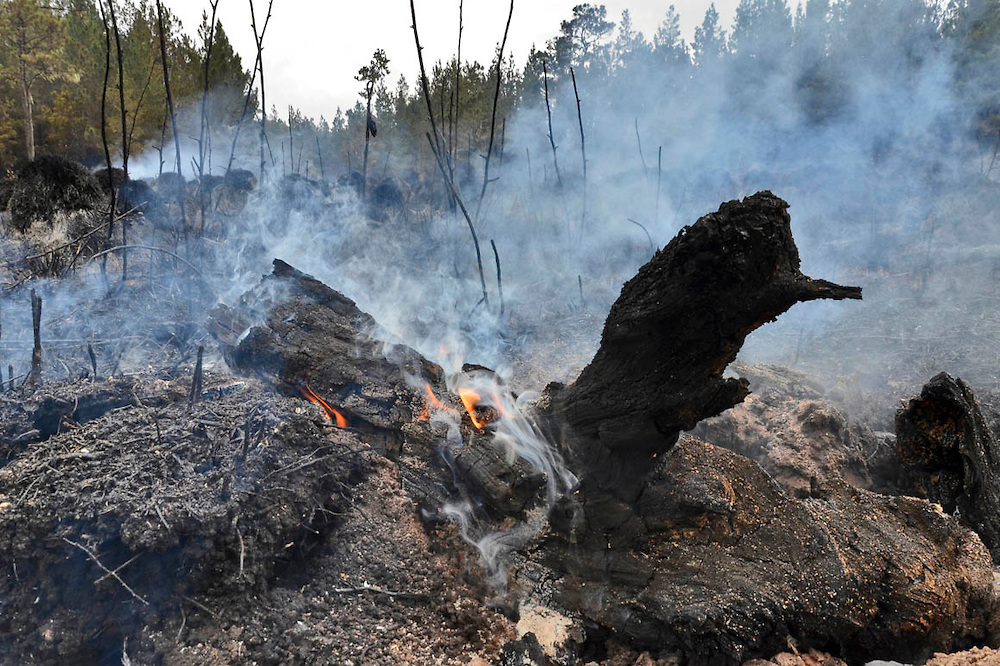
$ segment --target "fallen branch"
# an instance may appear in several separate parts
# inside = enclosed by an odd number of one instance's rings
[[[107,574],[116,579],[135,599],[148,606],[149,602],[137,594],[116,572],[109,569],[103,564],[93,552],[84,545],[63,537],[65,542],[81,550]],[[106,577],[96,580],[95,584]]]

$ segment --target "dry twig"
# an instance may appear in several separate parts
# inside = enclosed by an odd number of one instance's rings
[[[137,594],[116,572],[109,569],[103,564],[93,552],[84,545],[63,537],[65,542],[81,550],[104,571],[120,583],[135,599],[148,606],[149,602]],[[106,576],[94,582],[95,584],[106,577]]]

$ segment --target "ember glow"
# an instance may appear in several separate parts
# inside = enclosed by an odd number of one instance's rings
[[[470,389],[459,388],[458,393],[474,426],[481,430],[486,425],[485,421],[477,417],[475,410],[481,399],[478,393]]]
[[[312,390],[308,383],[304,383],[300,385],[300,391],[306,399],[322,407],[328,419],[335,422],[338,427],[343,428],[347,428],[349,424],[345,417],[337,410],[332,407],[322,398]]]

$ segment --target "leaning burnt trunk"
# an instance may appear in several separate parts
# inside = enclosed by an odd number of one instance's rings
[[[747,380],[723,377],[723,372],[734,359],[748,334],[800,302],[821,299],[861,299],[861,289],[809,278],[799,270],[800,259],[791,234],[787,203],[766,190],[741,201],[730,201],[683,230],[624,286],[607,319],[598,353],[573,384],[552,395],[552,414],[566,427],[563,434],[583,480],[585,493],[609,495],[626,504],[635,502],[654,457],[674,446],[681,431],[742,401],[749,391]]]

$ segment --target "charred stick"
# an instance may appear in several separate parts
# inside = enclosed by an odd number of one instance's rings
[[[584,227],[586,223],[587,199],[587,163],[585,147],[585,139],[580,100],[578,92],[574,69],[571,66],[570,70],[576,102],[578,121],[581,139],[581,148],[583,168],[583,206],[581,220],[581,227]]]
[[[213,611],[205,605],[192,598],[188,596],[182,596],[181,598],[209,615],[214,619],[218,619],[219,615]]]
[[[367,187],[367,170],[369,155],[369,147],[371,136],[371,129],[373,125],[373,121],[371,111],[371,102],[374,90],[374,81],[370,80],[367,85],[366,96],[367,99],[366,110],[365,140],[364,144],[362,172],[361,195],[362,201],[366,197]]]
[[[391,597],[414,598],[414,599],[427,598],[426,594],[393,591],[369,584],[366,582],[359,587],[337,588],[332,588],[332,592],[336,594],[356,594],[366,592],[371,592]]]
[[[132,125],[129,131],[128,138],[128,144],[131,145],[138,118],[142,103],[151,83],[152,78],[155,67],[155,62],[151,66],[148,74],[147,79],[141,92],[134,111]]]
[[[495,76],[496,80],[491,117],[491,121],[488,148],[485,159],[483,182],[476,210],[476,219],[478,219],[489,181],[489,167],[493,149],[496,125],[496,118],[502,80],[502,71],[503,53],[505,48],[514,7],[514,1],[511,0],[509,12],[503,38],[497,56]]]
[[[87,349],[88,355],[91,363],[93,375],[92,376],[94,381],[98,380],[97,369],[97,362],[95,353],[91,344],[87,343]]]
[[[8,390],[13,391],[14,389],[14,379],[15,381],[13,365],[8,363]]]
[[[642,164],[644,179],[648,184],[648,171],[642,149],[641,140],[639,132],[638,121],[637,117],[634,117],[634,123],[635,131],[640,159]]]
[[[197,353],[197,357],[189,401],[189,405],[193,406],[200,399],[202,391],[203,371],[203,357],[204,347],[199,345]]]
[[[499,314],[503,316],[505,307],[504,302],[502,286],[502,277],[500,260],[494,240],[491,238],[490,243],[494,254],[496,266],[500,307]]]
[[[526,147],[526,158],[527,164],[528,176],[529,194],[532,189],[532,174],[530,154],[530,149]]]
[[[658,149],[657,178],[656,198],[655,205],[654,224],[658,226],[659,224],[659,215],[660,193],[661,186],[662,164],[662,145]]]
[[[42,307],[42,299],[36,294],[35,290],[31,290],[32,322],[34,341],[31,363],[31,369],[28,379],[28,383],[32,385],[37,385],[41,380],[41,355],[42,351],[40,333],[40,326]]]
[[[236,533],[238,540],[240,548],[239,561],[239,568],[238,577],[242,577],[244,573],[245,555],[245,545],[243,537],[241,531],[236,527]]]
[[[288,123],[289,145],[289,166],[292,173],[296,173],[294,155],[294,142],[292,124],[292,113],[293,109],[292,105],[289,105],[288,114]]]
[[[652,254],[654,247],[653,242],[649,233],[645,226],[635,220],[631,218],[627,218],[627,220],[642,229],[647,237],[649,244],[650,251]]]
[[[122,564],[117,567],[111,572],[107,573],[103,576],[94,581],[95,585],[103,581],[112,576],[117,574],[130,564],[136,560],[142,553],[140,552],[135,555],[131,558]]]
[[[552,126],[551,109],[549,100],[547,68],[546,62],[542,60],[543,70],[544,94],[546,106],[548,122],[548,133],[552,150],[555,171],[557,176],[557,183],[560,188],[562,187],[561,175],[559,169],[556,151],[557,147],[554,141]]]

